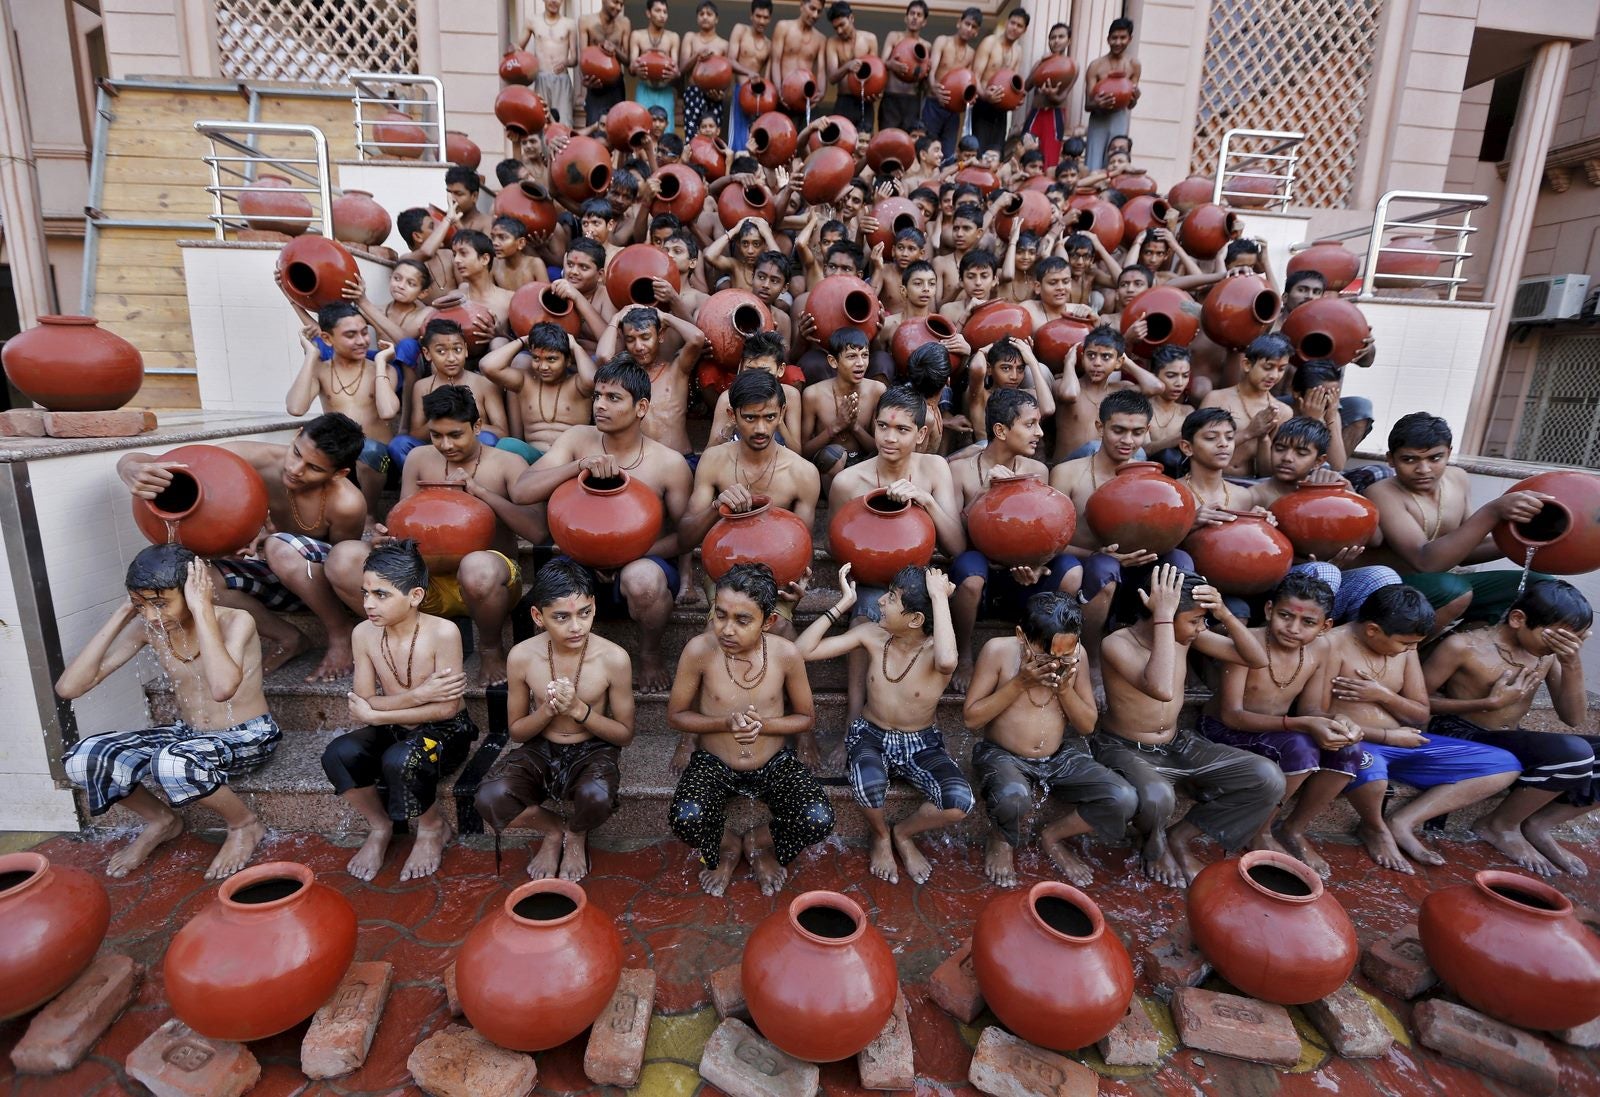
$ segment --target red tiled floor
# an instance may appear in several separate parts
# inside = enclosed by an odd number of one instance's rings
[[[627,964],[651,967],[659,977],[658,1016],[696,1014],[705,1027],[705,973],[737,959],[750,927],[799,890],[824,887],[848,893],[868,910],[895,952],[911,1009],[920,1093],[968,1093],[966,1071],[977,1029],[960,1026],[927,997],[927,975],[970,929],[990,891],[976,846],[930,843],[936,874],[928,886],[890,885],[867,876],[865,852],[833,843],[798,860],[790,888],[777,898],[764,898],[749,879],[739,879],[724,899],[705,898],[695,887],[696,866],[685,847],[669,841],[629,852],[595,850],[588,894],[619,921]],[[509,848],[497,879],[492,852],[456,846],[447,853],[445,876],[400,884],[396,854],[371,886],[354,880],[342,870],[352,851],[313,835],[275,836],[263,857],[301,861],[350,898],[360,916],[359,958],[387,960],[395,966],[395,983],[367,1065],[347,1078],[309,1084],[297,1070],[303,1026],[251,1046],[264,1068],[255,1094],[358,1097],[413,1093],[403,1061],[419,1039],[448,1021],[440,977],[468,930],[522,880],[527,851]],[[172,933],[215,895],[201,875],[216,845],[205,837],[186,835],[130,880],[107,882],[114,914],[106,945],[132,955],[148,968],[139,997],[77,1070],[56,1078],[15,1077],[4,1057],[25,1027],[25,1018],[0,1024],[0,1094],[85,1097],[139,1092],[122,1071],[124,1057],[167,1016],[159,965]],[[1320,1092],[1464,1095],[1502,1092],[1502,1088],[1415,1045],[1398,1044],[1384,1061],[1350,1061],[1332,1057],[1318,1040],[1308,1040],[1300,1074],[1180,1051],[1144,1074],[1107,1069],[1091,1052],[1084,1060],[1104,1072],[1103,1093],[1311,1094]],[[1331,888],[1351,913],[1364,943],[1414,918],[1419,901],[1429,890],[1461,881],[1499,860],[1487,845],[1444,840],[1441,844],[1450,864],[1409,878],[1380,871],[1355,846],[1328,841],[1324,849],[1336,872]],[[1089,855],[1098,881],[1089,889],[1134,955],[1142,994],[1153,995],[1142,949],[1184,917],[1183,895],[1132,876],[1128,850],[1093,848]],[[580,1040],[540,1055],[540,1093],[587,1093]],[[1600,1095],[1600,1057],[1550,1041],[1564,1069],[1564,1095]],[[116,842],[57,838],[38,848],[48,856],[98,872]],[[823,1067],[823,1089],[832,1097],[861,1094],[852,1061]],[[1585,879],[1557,878],[1556,885],[1578,902],[1600,908],[1599,872]],[[1049,876],[1049,865],[1034,851],[1018,858],[1024,883]],[[652,1058],[693,1066],[698,1044]],[[1385,1000],[1401,1021],[1409,1018],[1410,1006]]]

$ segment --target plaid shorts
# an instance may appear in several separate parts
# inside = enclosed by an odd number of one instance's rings
[[[302,612],[307,608],[297,595],[283,584],[263,557],[224,557],[212,562],[223,576],[228,589],[241,591],[257,599],[267,608],[277,612]],[[305,562],[309,577],[311,564],[323,564],[331,550],[331,544],[303,535],[279,532],[272,534],[270,539],[280,541],[293,547]]]
[[[851,787],[858,805],[876,809],[883,808],[891,778],[899,777],[918,789],[929,803],[942,810],[956,808],[969,813],[975,802],[971,786],[961,768],[945,750],[941,732],[934,726],[912,733],[884,729],[858,717],[849,725],[845,741]]]
[[[62,759],[69,780],[85,789],[91,815],[99,815],[133,791],[147,775],[152,778],[175,807],[212,794],[238,774],[254,769],[269,759],[280,738],[279,727],[269,713],[232,727],[213,731],[196,729],[181,721],[140,731],[113,732],[88,736],[74,745]]]

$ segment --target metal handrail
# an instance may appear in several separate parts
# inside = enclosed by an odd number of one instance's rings
[[[310,185],[303,187],[282,188],[287,193],[315,194],[319,200],[319,211],[308,217],[282,217],[283,221],[302,221],[320,226],[321,234],[333,237],[327,140],[319,128],[311,125],[223,120],[199,120],[194,123],[195,130],[210,139],[211,153],[202,158],[210,170],[212,183],[205,189],[212,195],[213,211],[208,217],[215,225],[216,239],[223,240],[231,219],[224,208],[224,197],[231,197],[237,205],[239,193],[254,185],[256,165],[265,164]],[[262,153],[247,139],[261,135],[309,137],[313,142],[315,153],[312,158],[270,156]],[[297,165],[315,165],[315,175],[308,174]],[[244,183],[224,182],[224,172]],[[244,223],[236,214],[231,220],[236,227]],[[241,155],[225,155],[218,149],[235,151]],[[232,165],[245,164],[244,171]]]
[[[367,119],[364,108],[366,104],[382,104],[394,110],[401,103],[432,108],[432,117],[413,121],[416,125],[433,134],[432,139],[424,142],[385,142],[384,145],[417,148],[425,153],[432,151],[437,162],[447,163],[445,94],[442,81],[435,76],[397,73],[352,72],[345,78],[355,89],[354,99],[357,157],[363,161],[373,159],[378,146],[367,138],[367,130],[383,121]],[[397,99],[382,94],[377,85],[412,87],[423,86],[431,89],[432,97]]]
[[[1418,254],[1452,259],[1449,276],[1385,273],[1381,276],[1385,281],[1448,285],[1447,301],[1456,302],[1458,287],[1468,280],[1461,274],[1465,261],[1473,254],[1467,247],[1468,238],[1482,229],[1470,223],[1472,212],[1488,204],[1489,196],[1394,190],[1385,193],[1379,200],[1371,226],[1366,231],[1370,233],[1363,272],[1362,288],[1356,300],[1370,300],[1377,296],[1377,265],[1382,254]],[[1384,242],[1385,234],[1392,227],[1435,229],[1435,235],[1454,235],[1456,249],[1449,251],[1388,246]],[[1407,219],[1389,219],[1388,212],[1391,202],[1427,202],[1444,208],[1433,208]],[[1440,218],[1461,213],[1461,223],[1453,225],[1423,218]]]
[[[1223,136],[1218,153],[1212,201],[1221,205],[1227,197],[1248,198],[1254,200],[1267,199],[1282,211],[1292,204],[1299,157],[1298,147],[1306,135],[1298,132],[1245,129],[1229,129]],[[1273,180],[1279,192],[1271,195],[1227,189],[1228,179],[1241,177]],[[1286,169],[1282,174],[1261,171],[1229,170],[1228,165],[1230,155],[1245,161],[1283,161]],[[1236,140],[1267,140],[1279,142],[1264,151],[1249,152],[1234,147]]]

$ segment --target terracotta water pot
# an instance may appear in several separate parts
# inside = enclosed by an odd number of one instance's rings
[[[1529,549],[1535,549],[1530,566],[1541,572],[1560,575],[1576,575],[1600,569],[1600,474],[1572,470],[1551,470],[1512,484],[1508,491],[1539,491],[1555,497],[1555,502],[1547,502],[1534,518],[1522,523],[1501,522],[1492,530],[1496,546],[1513,562],[1523,566]]]
[[[612,86],[624,77],[619,59],[599,45],[590,45],[580,52],[579,68],[582,76],[595,78],[604,86]]]
[[[975,353],[1006,337],[1021,339],[1030,339],[1033,331],[1032,318],[1028,311],[1021,303],[1001,300],[994,300],[979,306],[970,313],[961,333]]]
[[[561,551],[578,562],[601,570],[618,568],[645,556],[661,533],[663,510],[659,496],[642,481],[623,473],[614,478],[597,478],[586,472],[560,485],[552,495],[546,511],[552,538]]]
[[[1233,237],[1237,226],[1236,215],[1223,207],[1206,201],[1185,214],[1179,228],[1179,240],[1186,252],[1196,259],[1211,259],[1224,249]]]
[[[708,358],[702,360],[696,368],[696,382],[702,394],[703,400],[712,405],[731,384],[737,373],[737,367],[725,367]]]
[[[718,213],[719,221],[725,229],[730,229],[747,218],[757,218],[768,221],[773,215],[773,195],[763,184],[752,184],[744,186],[731,185],[723,189],[718,197]]]
[[[1294,347],[1297,359],[1304,361],[1327,358],[1342,366],[1354,361],[1371,330],[1359,306],[1346,300],[1326,295],[1298,306],[1288,314],[1281,330]]]
[[[177,1018],[207,1038],[243,1042],[279,1034],[310,1017],[335,991],[354,958],[357,934],[357,914],[343,894],[318,882],[307,866],[289,862],[270,862],[249,867],[221,883],[216,900],[187,922],[172,939],[162,965],[166,996]]]
[[[557,295],[548,282],[532,282],[524,285],[515,292],[509,304],[508,322],[512,332],[520,338],[526,337],[535,325],[542,322],[555,323],[570,334],[576,336],[581,332],[581,318],[572,302]]]
[[[1183,215],[1187,215],[1201,205],[1211,203],[1215,187],[1215,180],[1209,177],[1196,175],[1187,178],[1172,186],[1167,193],[1167,201]]]
[[[322,306],[342,300],[342,291],[345,282],[361,277],[355,258],[341,243],[318,235],[304,235],[296,238],[284,246],[278,257],[276,269],[279,282],[291,299],[314,314]]]
[[[614,307],[619,309],[632,304],[653,306],[656,301],[653,280],[659,278],[668,281],[676,291],[681,286],[681,276],[671,258],[664,252],[649,244],[628,245],[611,260],[606,269],[606,289]]]
[[[522,85],[532,84],[540,69],[538,55],[522,49],[511,49],[503,55],[498,71],[501,80],[509,84]]]
[[[829,522],[830,554],[838,561],[852,565],[852,579],[858,583],[873,586],[887,586],[901,569],[909,565],[926,566],[932,557],[936,542],[936,532],[931,517],[921,507],[889,499],[887,489],[877,488],[846,503]]]
[[[1002,94],[997,106],[1004,111],[1014,110],[1021,105],[1025,94],[1023,78],[1015,69],[1001,69],[996,71],[989,81],[991,85],[999,85],[1002,89]]]
[[[622,943],[613,919],[589,900],[581,887],[570,881],[547,879],[524,884],[514,889],[499,908],[472,928],[456,956],[456,986],[463,1014],[477,1031],[499,1047],[526,1052],[546,1050],[568,1042],[594,1023],[617,989],[622,968]]]
[[[1287,265],[1287,274],[1292,275],[1302,270],[1313,270],[1322,275],[1328,292],[1337,293],[1354,281],[1360,271],[1361,259],[1337,240],[1321,240],[1293,255]]]
[[[1600,1015],[1600,936],[1577,920],[1569,899],[1547,883],[1517,873],[1489,870],[1475,873],[1473,882],[1436,890],[1423,899],[1418,920],[1419,936],[1428,961],[1443,983],[1469,1005],[1509,1024],[1535,1030],[1562,1030],[1582,1025]]]
[[[995,220],[995,231],[1000,240],[1009,240],[1013,225],[1020,218],[1024,230],[1042,239],[1049,230],[1055,210],[1054,206],[1041,191],[1023,191],[1003,199],[1003,211]]]
[[[728,145],[722,139],[699,136],[692,139],[686,147],[682,162],[703,171],[706,182],[713,182],[723,177],[726,173]]]
[[[0,923],[6,930],[0,937],[0,1021],[23,1015],[48,1002],[68,986],[92,961],[107,931],[111,912],[105,887],[87,872],[67,865],[54,865],[40,853],[22,852],[0,856]]]
[[[837,145],[829,145],[818,148],[806,159],[801,193],[805,202],[811,205],[836,202],[854,177],[855,167],[853,152]]]
[[[811,71],[806,69],[794,69],[782,81],[779,88],[779,98],[784,107],[793,112],[803,112],[817,91],[816,79]]]
[[[889,173],[906,170],[915,162],[916,156],[914,143],[906,131],[891,127],[880,130],[870,138],[866,151],[867,162],[874,172]]]
[[[1108,252],[1122,246],[1124,234],[1124,223],[1121,212],[1114,204],[1096,195],[1079,195],[1069,201],[1069,207],[1081,211],[1074,232],[1089,232],[1095,235]]]
[[[842,86],[846,94],[872,99],[881,96],[887,88],[888,74],[887,67],[881,58],[874,55],[859,59],[852,73],[844,79]]]
[[[702,304],[696,316],[696,324],[706,336],[710,356],[719,366],[736,369],[742,359],[745,340],[756,333],[773,330],[774,322],[768,306],[751,292],[730,288],[715,293]]]
[[[12,384],[31,400],[51,411],[109,411],[122,407],[136,395],[143,383],[144,367],[141,354],[133,344],[98,325],[92,316],[40,315],[37,326],[5,341],[0,359]]]
[[[923,219],[921,208],[908,198],[891,197],[879,200],[873,207],[872,215],[878,222],[879,228],[869,236],[869,244],[882,244],[886,254],[891,250],[895,236],[906,228],[923,229]]]
[[[666,51],[655,49],[642,50],[638,58],[641,78],[649,84],[662,85],[668,81],[667,72],[672,63],[672,58]]]
[[[1082,343],[1093,327],[1089,323],[1070,317],[1060,317],[1049,321],[1033,334],[1033,349],[1040,362],[1057,372],[1063,369],[1070,349]]]
[[[957,172],[953,178],[957,184],[969,184],[978,188],[986,198],[999,189],[1000,184],[998,175],[986,168],[974,164],[964,168]]]
[[[489,549],[493,542],[497,521],[495,514],[487,504],[469,494],[460,480],[445,481],[420,481],[418,491],[402,499],[390,510],[386,525],[393,537],[414,539],[430,571],[439,574],[454,574],[465,555]]]
[[[1037,176],[1027,181],[1022,188],[1025,191],[1037,191],[1041,193],[1047,192],[1049,188],[1055,185],[1055,180],[1047,176]]]
[[[1132,104],[1136,85],[1130,78],[1120,75],[1112,75],[1103,78],[1095,84],[1091,92],[1090,99],[1097,99],[1103,96],[1110,96],[1112,105],[1109,109],[1113,111],[1126,109]]]
[[[493,207],[495,216],[509,216],[522,223],[530,237],[536,240],[546,237],[553,231],[557,223],[559,211],[555,202],[543,186],[530,180],[524,180],[519,183],[504,187],[496,197]]]
[[[1278,314],[1281,298],[1269,282],[1257,273],[1223,278],[1211,287],[1203,303],[1201,321],[1206,335],[1220,346],[1240,351],[1255,338],[1268,330]]]
[[[833,891],[812,891],[801,894],[763,920],[746,941],[741,963],[741,981],[749,1013],[762,1035],[786,1053],[811,1062],[833,1062],[859,1053],[879,1035],[892,1014],[899,985],[894,957],[882,935],[855,900]]]
[[[253,185],[239,192],[237,196],[238,210],[252,229],[298,236],[306,232],[315,214],[308,197],[294,189],[298,185],[284,176],[263,173],[258,175]]]
[[[476,171],[481,164],[482,156],[481,148],[467,135],[460,131],[446,130],[446,156],[450,163]]]
[[[750,145],[756,159],[766,167],[773,168],[787,165],[794,154],[798,143],[798,132],[793,121],[787,114],[774,110],[759,116],[752,125],[750,131]]]
[[[1147,195],[1132,197],[1121,209],[1124,224],[1123,239],[1124,246],[1131,246],[1135,238],[1141,233],[1157,227],[1164,227],[1169,206],[1166,200],[1154,195]]]
[[[1187,899],[1188,921],[1195,945],[1223,978],[1245,995],[1281,1005],[1303,1005],[1331,995],[1347,982],[1358,958],[1357,939],[1351,920],[1335,896],[1326,890],[1318,874],[1293,857],[1274,851],[1247,851],[1240,857],[1208,864],[1190,886]]]
[[[437,227],[437,223],[445,220],[445,212],[438,206],[430,204],[425,207],[430,219],[436,224],[429,226],[430,232]],[[457,229],[456,225],[449,225],[441,239],[441,246],[449,248],[455,236]]]
[[[1152,177],[1144,173],[1125,173],[1112,177],[1109,184],[1129,199],[1157,195],[1158,187]]]
[[[180,462],[186,467],[172,470],[171,483],[153,499],[134,498],[131,505],[136,526],[153,545],[170,541],[169,522],[176,533],[176,541],[202,557],[226,555],[252,543],[268,517],[268,492],[259,474],[243,457],[217,446],[193,443],[164,452],[162,461]]]
[[[1266,178],[1261,173],[1275,171],[1270,167],[1257,167],[1245,173],[1228,174],[1225,178],[1225,199],[1229,206],[1241,209],[1262,209],[1271,205],[1279,198],[1279,180]]]
[[[335,240],[368,248],[383,243],[389,236],[392,226],[390,215],[373,197],[370,192],[350,189],[331,201],[331,214]]]
[[[972,968],[985,1001],[1006,1028],[1031,1043],[1062,1052],[1089,1046],[1109,1034],[1126,1012],[1135,991],[1132,965],[1122,940],[1108,927],[1100,909],[1083,891],[1058,881],[1042,881],[1024,890],[998,893],[981,910],[972,936]]]
[[[1302,482],[1291,492],[1278,499],[1270,508],[1277,520],[1279,530],[1289,539],[1297,556],[1327,561],[1344,547],[1369,545],[1378,528],[1379,516],[1376,506],[1363,497],[1336,484],[1317,484]]]
[[[910,356],[919,347],[929,342],[941,342],[955,334],[955,329],[949,320],[935,313],[928,316],[904,320],[897,328],[891,340],[891,352],[899,377],[907,376]]]
[[[826,145],[838,145],[853,155],[857,142],[858,133],[855,123],[842,115],[830,115],[822,120],[822,124],[808,139],[807,152],[813,152]]]
[[[1116,475],[1092,493],[1084,508],[1083,517],[1102,545],[1118,545],[1122,551],[1143,550],[1159,554],[1175,549],[1190,532],[1196,512],[1194,498],[1178,482],[1163,475],[1160,463],[1132,460],[1119,466]]]
[[[686,224],[692,223],[703,212],[707,194],[707,187],[704,179],[691,167],[682,163],[663,166],[653,178],[656,194],[651,207],[653,214],[670,213]]]
[[[815,321],[818,342],[825,346],[835,331],[850,326],[861,328],[869,340],[875,337],[881,323],[881,303],[870,285],[859,278],[842,274],[825,277],[810,292],[805,310]]]
[[[1076,530],[1077,514],[1071,499],[1034,475],[992,479],[987,490],[974,501],[967,513],[968,530],[973,546],[992,562],[1005,566],[1040,566],[1065,550]]]
[[[1199,328],[1202,308],[1188,293],[1170,286],[1157,286],[1142,292],[1134,298],[1122,312],[1120,324],[1125,335],[1139,319],[1146,320],[1147,338],[1129,344],[1129,352],[1146,358],[1153,353],[1156,347],[1168,343],[1180,346],[1190,346]]]
[[[978,95],[978,89],[974,72],[969,68],[957,68],[948,72],[940,82],[948,95],[948,110],[959,113],[976,100]]]
[[[553,121],[548,121],[543,132],[547,147],[557,142],[565,141],[573,136],[573,131],[572,127],[564,123]]]
[[[738,93],[739,108],[748,116],[753,118],[775,110],[779,102],[778,89],[776,85],[769,81],[761,79],[753,79],[742,84]]]
[[[493,311],[485,305],[466,297],[460,290],[438,296],[432,303],[436,318],[453,320],[460,325],[470,352],[476,353],[487,348],[492,339],[497,320]],[[489,334],[480,334],[480,327],[487,330]]]
[[[1435,243],[1429,237],[1412,235],[1396,235],[1383,245],[1384,249],[1405,249],[1401,251],[1380,250],[1376,265],[1377,275],[1399,275],[1429,277],[1437,276],[1444,259],[1438,255]],[[1397,288],[1415,288],[1419,283],[1403,279],[1386,279],[1378,276],[1375,281],[1375,286],[1389,286]]]
[[[1182,544],[1193,558],[1196,571],[1225,594],[1244,595],[1257,594],[1271,589],[1288,573],[1294,561],[1294,550],[1288,538],[1274,527],[1264,516],[1248,512],[1230,511],[1236,520],[1215,526],[1206,526],[1194,530]]]
[[[575,136],[570,138],[563,149],[552,162],[550,173],[551,188],[559,195],[573,202],[580,203],[589,198],[605,194],[611,178],[610,154],[605,145],[594,138]]]
[[[434,147],[427,132],[415,120],[412,116],[398,109],[390,109],[371,125],[372,140],[386,156],[411,159],[421,159]]]
[[[530,87],[514,84],[501,89],[494,103],[494,113],[504,127],[519,139],[543,130],[548,120],[548,111],[543,99]]]
[[[625,100],[611,107],[604,116],[607,141],[612,148],[620,150],[641,147],[651,133],[651,121],[648,108],[637,102]]]
[[[691,82],[702,90],[714,92],[724,92],[732,85],[734,74],[731,61],[724,55],[706,55],[696,62],[690,75]]]
[[[753,509],[735,513],[725,506],[719,507],[720,518],[707,534],[701,548],[702,561],[712,581],[719,579],[733,567],[742,563],[764,563],[771,569],[780,589],[801,578],[812,564],[812,541],[810,527],[792,512],[772,505],[768,496],[755,495]]]
[[[927,41],[919,39],[902,38],[890,53],[886,61],[886,68],[900,80],[911,83],[920,82],[928,73],[930,65],[930,46]]]

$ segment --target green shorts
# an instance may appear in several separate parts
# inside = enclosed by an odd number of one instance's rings
[[[1520,568],[1501,569],[1464,572],[1420,573],[1401,577],[1403,583],[1422,592],[1436,611],[1464,595],[1471,594],[1471,604],[1461,618],[1465,621],[1496,623],[1504,617],[1517,597],[1523,574]],[[1555,578],[1544,574],[1531,571],[1527,573],[1527,583]]]

